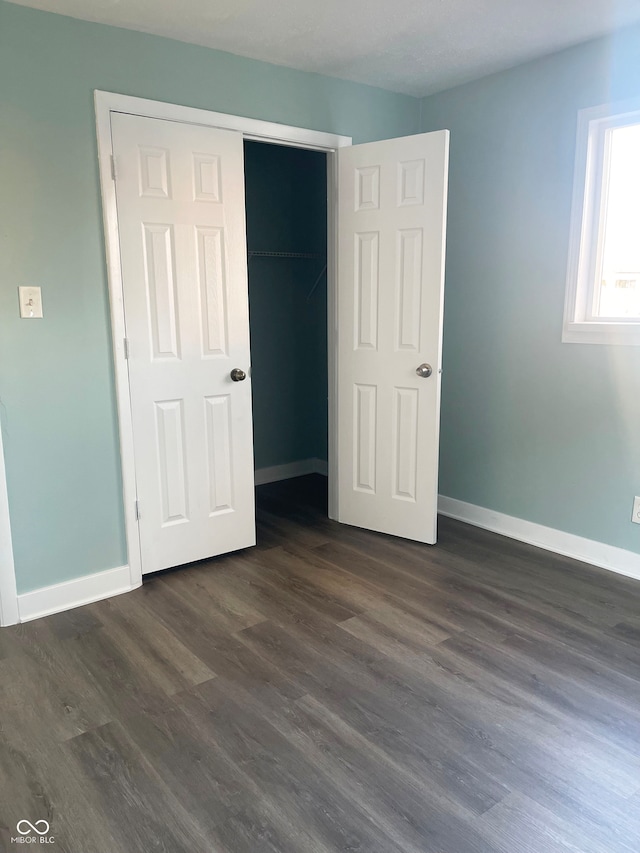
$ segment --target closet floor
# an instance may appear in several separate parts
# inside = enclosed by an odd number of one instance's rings
[[[0,632],[0,850],[26,849],[14,841],[18,821],[49,822],[50,850],[68,853],[333,853],[338,850],[375,853],[636,853],[640,845],[640,583],[442,518],[439,544],[433,548],[336,524],[327,520],[324,478],[313,476],[258,488],[259,543],[256,548],[152,577],[132,593]]]

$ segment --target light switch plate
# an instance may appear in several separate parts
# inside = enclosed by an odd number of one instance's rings
[[[632,522],[640,524],[640,496],[635,496],[634,501],[632,515]]]
[[[24,286],[19,286],[20,317],[24,319],[34,319],[43,318],[42,300],[40,287]]]

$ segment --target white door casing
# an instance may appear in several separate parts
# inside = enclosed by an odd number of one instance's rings
[[[251,394],[244,198],[243,139],[239,132],[116,113],[111,117],[120,253],[126,328],[142,573],[179,565],[255,544]],[[245,381],[233,382],[229,374],[234,367],[247,373]]]
[[[3,447],[2,425],[0,423],[0,626],[6,626],[16,624],[19,620],[18,602],[9,511],[9,507],[5,469],[5,461]]]
[[[339,422],[338,461],[338,521],[431,544],[436,542],[444,260],[449,132],[441,131],[343,148],[338,153],[339,183],[338,287],[338,400]],[[417,376],[416,369],[425,362],[433,369],[428,379]]]

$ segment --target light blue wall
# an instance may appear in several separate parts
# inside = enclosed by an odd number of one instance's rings
[[[353,136],[356,143],[419,131],[419,101],[356,84],[286,69],[148,35],[88,23],[0,2],[0,401],[17,578],[19,592],[120,565],[126,561],[108,303],[95,142],[93,92],[96,88]],[[26,284],[42,286],[45,317],[42,321],[21,321],[18,317],[17,286]]]
[[[606,102],[640,95],[640,28],[623,31],[614,38],[591,43],[423,100],[423,130],[451,129],[450,193],[446,287],[440,492],[446,495],[640,553],[640,526],[630,523],[633,496],[640,493],[640,347],[561,344],[577,110]]]
[[[322,271],[326,264],[327,240],[327,180],[326,157],[324,153],[247,141],[245,148],[247,239],[249,249],[316,254],[321,258],[302,259],[255,257],[249,259],[249,287],[255,464],[257,469],[313,458],[327,459],[327,280]]]

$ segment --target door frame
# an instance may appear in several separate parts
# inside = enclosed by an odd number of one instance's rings
[[[6,479],[5,461],[3,449],[2,427],[0,423],[0,623],[1,627],[17,624],[19,620],[18,602],[9,509]]]
[[[327,156],[327,287],[328,413],[328,431],[329,517],[338,518],[337,465],[338,416],[337,405],[337,233],[337,149],[353,144],[349,137],[114,93],[94,90],[99,168],[108,281],[123,487],[124,515],[129,568],[132,588],[142,583],[142,561],[136,505],[137,494],[129,377],[125,339],[125,319],[111,129],[111,113],[121,113],[236,131],[242,134],[243,139],[325,152]]]

